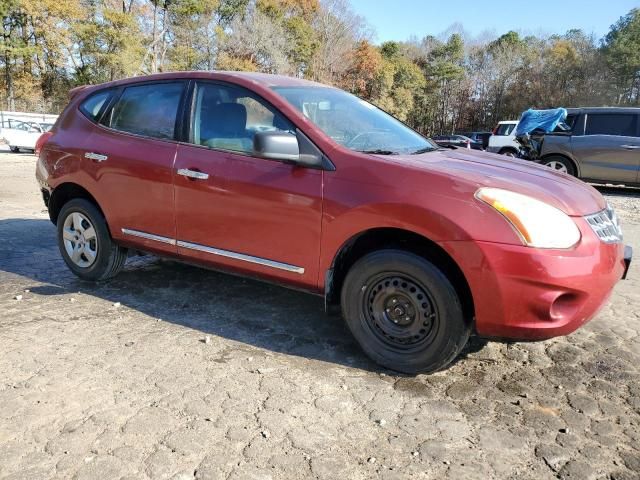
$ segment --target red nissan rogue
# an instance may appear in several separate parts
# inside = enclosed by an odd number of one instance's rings
[[[614,212],[596,190],[577,179],[542,166],[466,149],[444,150],[373,105],[339,89],[299,79],[255,73],[217,72],[180,72],[128,79],[76,89],[39,154],[37,175],[52,222],[57,225],[59,249],[68,267],[82,279],[101,281],[118,274],[130,252],[148,252],[243,275],[249,275],[324,296],[327,308],[338,307],[363,350],[379,364],[405,373],[430,372],[447,366],[460,352],[472,331],[483,337],[522,340],[538,340],[571,333],[595,315],[629,267],[632,249],[623,246],[621,230]]]

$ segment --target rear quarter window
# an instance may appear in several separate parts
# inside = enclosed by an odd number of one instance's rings
[[[514,129],[516,125],[514,124],[499,124],[497,129],[495,133],[495,135],[502,136],[507,136],[511,134],[511,133]]]
[[[113,93],[110,91],[103,91],[101,92],[97,92],[90,96],[81,103],[80,108],[81,112],[90,119],[96,122],[102,109]]]
[[[626,136],[638,136],[637,127],[637,121],[638,115],[634,114],[600,113],[595,114],[588,114],[587,117],[585,135],[603,135]]]

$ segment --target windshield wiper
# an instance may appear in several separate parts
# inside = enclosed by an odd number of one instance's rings
[[[359,152],[364,153],[370,154],[385,155],[398,155],[398,152],[389,150],[379,149],[376,149],[372,150],[358,150]]]
[[[432,147],[427,147],[420,149],[413,152],[410,154],[415,155],[433,151],[440,150],[440,149]]]

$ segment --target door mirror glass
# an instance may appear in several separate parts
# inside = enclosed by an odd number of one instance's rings
[[[255,156],[275,160],[286,162],[297,163],[300,161],[300,150],[297,137],[293,133],[282,131],[264,131],[255,133],[253,141],[253,152]]]

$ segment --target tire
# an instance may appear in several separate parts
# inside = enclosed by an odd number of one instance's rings
[[[514,158],[518,156],[518,152],[512,149],[504,149],[500,151],[499,154]]]
[[[424,258],[405,251],[388,249],[369,253],[355,263],[346,276],[341,295],[343,316],[350,330],[365,353],[378,364],[393,370],[410,374],[435,372],[449,365],[465,346],[471,332],[471,323],[465,319],[460,299],[448,278],[435,266]]]
[[[14,153],[19,153],[20,151],[21,150],[17,147],[10,147],[10,151]]]
[[[94,204],[84,199],[78,198],[69,201],[62,207],[57,220],[58,246],[63,259],[71,271],[82,279],[92,281],[102,281],[113,277],[119,273],[124,266],[127,256],[127,249],[116,245],[111,238],[105,219]]]
[[[557,171],[563,172],[576,177],[576,171],[575,167],[571,161],[564,157],[560,156],[551,156],[544,158],[541,162],[542,164],[551,168]]]

